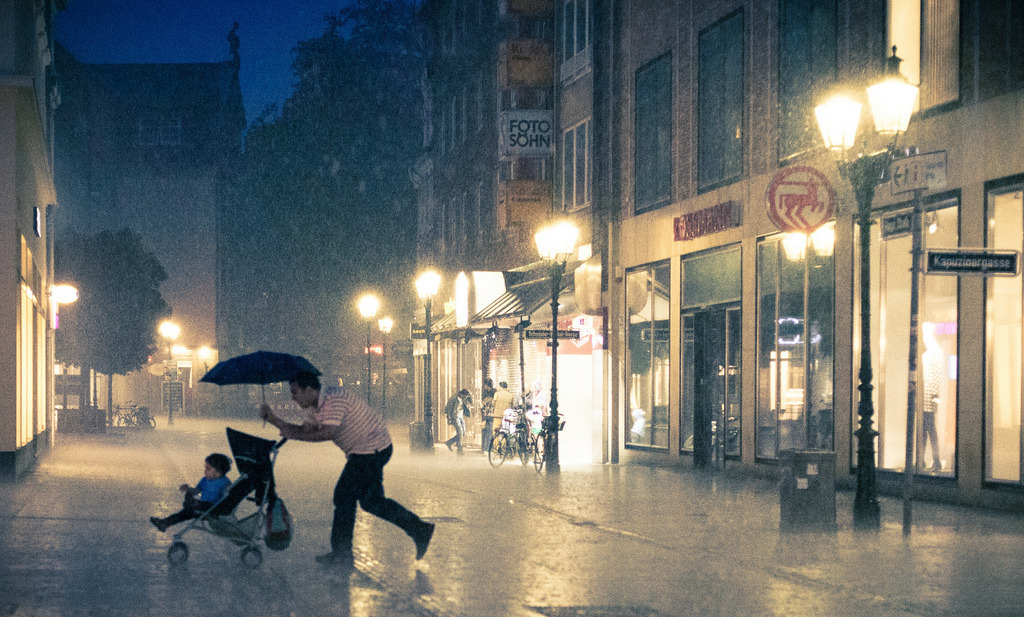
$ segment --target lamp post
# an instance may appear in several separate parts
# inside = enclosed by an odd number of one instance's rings
[[[560,473],[559,448],[558,443],[560,424],[558,413],[557,384],[558,316],[559,298],[562,286],[562,277],[565,271],[568,257],[574,249],[579,232],[578,228],[569,221],[559,221],[541,229],[534,235],[541,258],[550,262],[551,294],[551,378],[549,412],[545,428],[545,459],[546,469],[549,474],[556,474]]]
[[[433,424],[431,386],[432,379],[431,358],[432,330],[431,317],[433,296],[437,294],[440,283],[440,274],[433,270],[429,270],[422,273],[415,281],[418,297],[425,301],[425,321],[426,353],[424,363],[424,423],[426,428],[423,438],[424,442],[422,446],[433,453],[433,434],[432,430]]]
[[[164,320],[158,327],[158,332],[165,342],[167,351],[166,360],[166,372],[167,378],[165,383],[169,384],[175,381],[174,376],[171,372],[173,368],[173,360],[172,345],[177,339],[181,332],[181,327],[177,324],[169,320]],[[173,425],[173,413],[174,407],[171,395],[173,391],[173,387],[167,384],[165,394],[168,416],[168,426]]]
[[[368,403],[370,402],[371,392],[371,358],[370,349],[372,329],[372,320],[376,315],[380,305],[379,299],[374,294],[364,294],[359,300],[357,304],[358,309],[362,317],[367,320],[367,335],[366,342],[367,370],[366,397]]]
[[[382,334],[382,389],[381,412],[384,413],[386,406],[386,399],[387,371],[386,361],[387,351],[387,336],[393,328],[393,320],[389,317],[385,317],[378,320],[378,326]]]
[[[849,98],[836,97],[817,107],[815,112],[826,147],[836,156],[840,173],[850,182],[857,202],[860,252],[860,350],[858,418],[860,427],[855,432],[857,439],[857,482],[854,506],[854,526],[863,529],[880,529],[880,509],[877,496],[875,438],[878,434],[872,426],[874,411],[873,399],[870,309],[870,250],[872,214],[871,210],[875,189],[895,154],[898,136],[906,131],[916,102],[917,88],[907,82],[899,72],[899,59],[894,45],[892,56],[886,60],[883,81],[867,88],[867,94],[877,134],[892,141],[883,150],[869,154],[863,151],[851,160],[849,154],[855,144],[858,123],[862,104]]]

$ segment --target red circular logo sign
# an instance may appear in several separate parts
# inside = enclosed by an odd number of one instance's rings
[[[836,200],[836,194],[828,179],[817,169],[807,166],[794,166],[779,171],[772,180],[767,193],[768,214],[773,223],[781,230],[789,232],[810,232],[831,219],[833,214]]]

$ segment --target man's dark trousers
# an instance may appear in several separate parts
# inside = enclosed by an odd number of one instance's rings
[[[385,497],[383,485],[383,469],[392,456],[393,446],[389,446],[373,454],[350,454],[336,486],[334,494],[335,509],[331,534],[331,546],[334,553],[351,551],[357,503],[366,511],[394,524],[411,536],[423,526],[424,522],[416,515],[394,500]]]

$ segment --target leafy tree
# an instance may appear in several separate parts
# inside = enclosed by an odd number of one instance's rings
[[[299,43],[294,50],[295,90],[280,109],[270,108],[250,126],[246,139],[245,161],[240,170],[233,227],[247,239],[223,263],[225,277],[249,278],[254,284],[234,286],[238,293],[229,312],[233,321],[256,320],[263,327],[238,326],[236,340],[221,345],[240,352],[260,347],[288,347],[288,351],[324,358],[336,353],[339,337],[349,334],[357,339],[362,327],[353,328],[355,296],[367,288],[375,289],[389,306],[399,305],[410,296],[415,257],[416,201],[409,172],[420,153],[422,133],[419,81],[423,57],[416,29],[416,4],[407,0],[358,0],[326,18],[322,36]],[[246,220],[260,232],[243,231]]]
[[[143,246],[139,237],[127,228],[119,231],[105,231],[93,236],[73,236],[55,245],[55,274],[57,279],[73,284],[79,289],[79,301],[61,308],[61,322],[55,338],[57,360],[81,367],[83,376],[93,369],[108,376],[108,386],[112,384],[113,374],[123,375],[143,367],[156,349],[156,330],[159,322],[172,313],[159,291],[159,286],[168,276],[154,255]],[[110,393],[112,389],[108,387],[108,410],[111,406]],[[84,400],[89,400],[86,380]]]

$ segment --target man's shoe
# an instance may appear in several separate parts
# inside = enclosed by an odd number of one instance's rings
[[[330,567],[354,568],[354,555],[350,552],[331,552],[315,557],[315,561],[319,564]]]
[[[416,548],[416,554],[415,559],[418,560],[422,559],[428,548],[436,525],[432,523],[424,523],[423,527],[413,537]]]
[[[445,444],[450,452],[452,451],[452,445],[450,442],[446,442]]]
[[[152,524],[161,532],[165,532],[168,527],[164,520],[154,516],[149,519]]]

